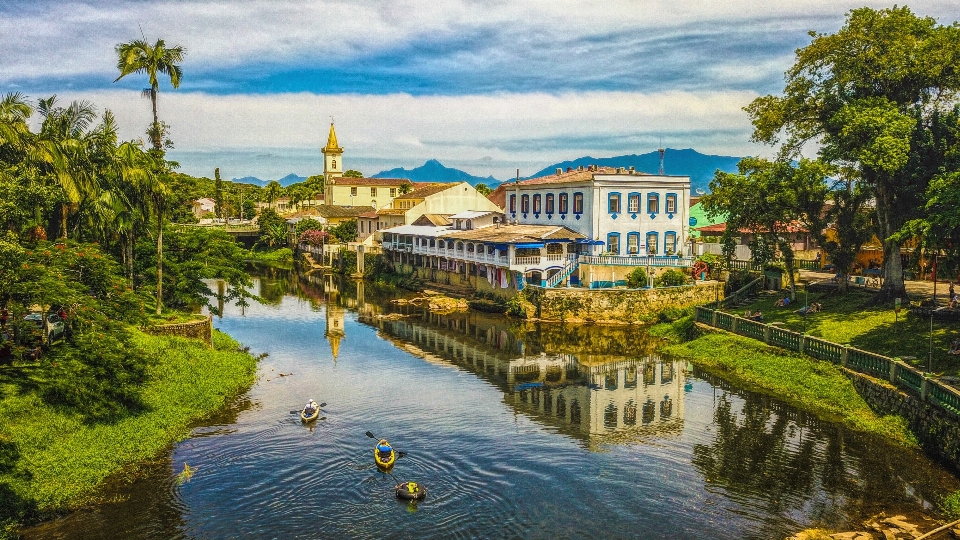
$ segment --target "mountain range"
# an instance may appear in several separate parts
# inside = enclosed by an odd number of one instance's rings
[[[702,154],[692,149],[667,149],[664,154],[664,172],[668,175],[691,176],[691,191],[707,190],[716,170],[727,172],[736,172],[740,157]],[[499,180],[492,176],[484,177],[475,176],[461,170],[444,166],[437,159],[430,159],[421,166],[412,169],[398,168],[382,171],[372,176],[374,178],[404,178],[419,182],[468,182],[473,185],[481,183],[493,188],[506,180]],[[595,165],[609,167],[634,167],[637,171],[654,174],[659,171],[659,155],[657,151],[639,155],[633,154],[602,158],[586,156],[571,160],[559,162],[544,168],[525,179],[554,174],[557,169],[575,168],[582,166]],[[284,187],[303,181],[307,178],[291,173],[277,181]],[[233,178],[234,182],[265,186],[270,182],[251,176],[240,178]]]

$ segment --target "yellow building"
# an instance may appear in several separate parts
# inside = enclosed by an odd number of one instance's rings
[[[324,205],[372,208],[374,210],[390,206],[394,198],[413,189],[415,185],[407,179],[369,178],[355,178],[343,176],[343,149],[338,144],[333,122],[331,124],[327,144],[321,149],[324,156],[324,175],[325,179],[324,198]]]

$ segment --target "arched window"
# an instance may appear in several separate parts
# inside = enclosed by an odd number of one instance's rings
[[[559,196],[559,214],[567,214],[569,210],[568,201],[568,193],[560,193]]]
[[[673,404],[671,400],[668,395],[664,395],[664,400],[660,402],[660,413],[661,419],[666,419],[671,417],[672,413]]]
[[[607,237],[607,252],[613,254],[620,254],[620,233],[609,233]]]
[[[677,212],[677,194],[667,193],[665,200],[665,213],[672,214]]]
[[[583,193],[576,192],[578,193],[574,193],[573,204],[573,214],[583,214],[583,205],[584,201],[583,198]]]
[[[676,232],[670,231],[665,233],[664,240],[664,253],[668,255],[674,255],[677,251],[677,245],[676,247],[677,236]]]
[[[609,193],[608,196],[608,213],[615,214],[620,213],[621,202],[619,193]]]
[[[546,214],[553,214],[555,210],[554,205],[554,194],[550,193],[546,195]]]
[[[525,194],[521,196],[521,212],[525,214],[530,212],[530,196]]]
[[[510,212],[515,213],[516,211],[516,196],[517,195],[514,194],[510,195],[509,208]]]
[[[647,209],[647,213],[654,214],[659,213],[659,195],[654,193],[648,194]]]
[[[646,244],[647,254],[654,255],[658,253],[658,232],[648,232],[646,239]]]
[[[618,381],[617,372],[610,372],[605,375],[605,389],[610,390],[616,390],[618,387]]]
[[[536,193],[533,197],[533,213],[537,214],[541,213],[541,195]]]
[[[636,404],[631,400],[627,402],[624,408],[623,417],[623,421],[624,425],[628,425],[632,426],[636,424],[637,408]]]
[[[640,235],[636,232],[632,232],[627,234],[627,253],[631,255],[639,254],[639,241]]]
[[[639,213],[640,193],[630,193],[628,196],[628,211],[631,213]]]

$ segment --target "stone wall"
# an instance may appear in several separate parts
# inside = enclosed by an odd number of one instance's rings
[[[416,278],[426,282],[431,282],[461,288],[468,292],[479,292],[490,295],[494,295],[504,300],[508,300],[516,295],[515,283],[512,277],[509,288],[493,287],[486,278],[476,276],[475,274],[450,272],[444,270],[425,268],[402,263],[392,262],[394,271],[399,274]]]
[[[688,308],[724,299],[723,287],[715,284],[647,289],[627,289],[529,288],[525,290],[526,298],[536,307],[538,319],[554,321],[612,323],[641,323],[654,321],[660,312],[669,308]]]
[[[150,326],[145,329],[148,334],[181,337],[203,340],[208,346],[212,346],[212,317],[209,315],[206,319],[189,322]]]
[[[873,410],[882,415],[890,414],[900,416],[906,420],[910,429],[926,452],[952,468],[956,471],[960,471],[960,418],[949,412],[920,400],[918,396],[908,394],[883,381],[844,369],[845,373],[859,393]]]

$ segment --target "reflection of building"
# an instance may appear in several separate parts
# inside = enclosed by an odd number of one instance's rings
[[[586,440],[590,445],[625,440],[644,435],[678,434],[682,426],[684,377],[680,362],[665,360],[655,355],[631,359],[621,355],[603,355],[604,362],[581,363],[577,354],[548,351],[529,353],[526,344],[501,324],[476,319],[445,317],[428,314],[420,318],[407,317],[399,320],[380,320],[379,325],[383,333],[398,339],[398,346],[429,361],[451,363],[468,370],[497,385],[505,394],[505,401],[517,410],[572,436]]]
[[[345,336],[344,324],[345,316],[345,311],[343,307],[340,303],[340,296],[333,275],[328,275],[328,280],[326,310],[326,323],[325,336],[329,341],[334,361],[338,358],[340,342]]]

